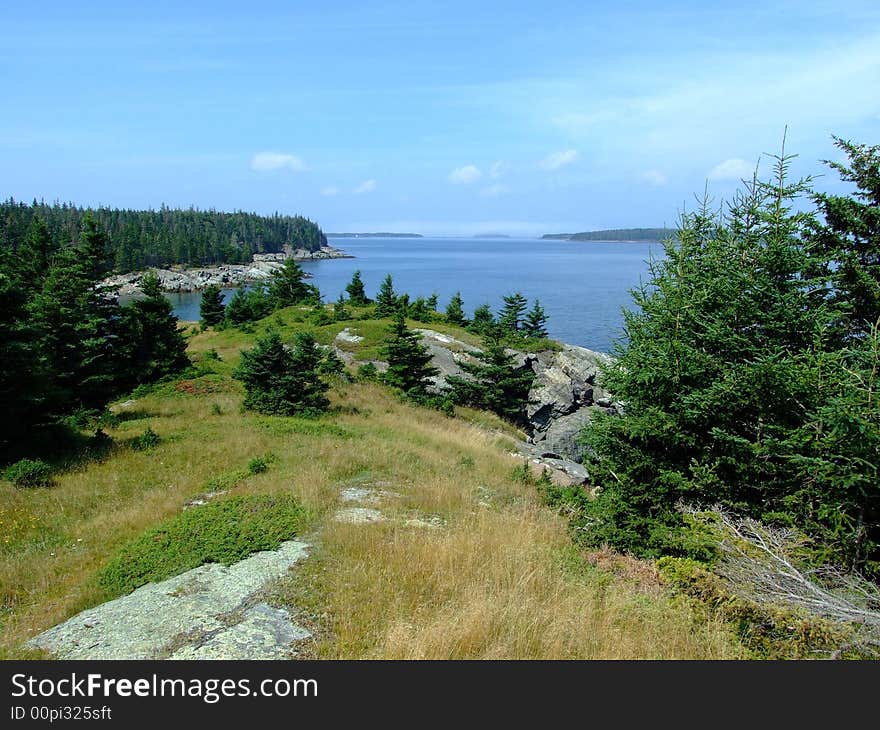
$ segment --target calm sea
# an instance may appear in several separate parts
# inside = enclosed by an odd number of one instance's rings
[[[397,293],[406,292],[413,298],[438,293],[441,312],[454,292],[460,291],[468,314],[483,303],[489,303],[495,312],[500,308],[503,296],[519,290],[530,300],[539,299],[548,316],[548,330],[552,338],[600,351],[610,351],[613,340],[622,336],[622,307],[633,307],[629,291],[647,277],[648,257],[662,255],[662,247],[655,243],[605,243],[508,239],[427,238],[415,239],[377,238],[331,239],[333,245],[353,255],[354,259],[328,260],[302,263],[302,267],[311,274],[325,301],[336,300],[355,270],[360,270],[369,296],[374,296],[384,276],[391,272]],[[198,320],[200,293],[168,294],[181,320]]]

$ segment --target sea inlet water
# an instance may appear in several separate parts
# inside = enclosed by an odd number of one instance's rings
[[[325,301],[335,302],[356,269],[360,270],[368,296],[374,297],[385,274],[391,273],[397,293],[407,292],[412,299],[437,293],[441,312],[455,292],[460,290],[467,314],[485,302],[498,312],[504,295],[520,291],[531,301],[539,299],[547,314],[549,335],[555,339],[600,351],[611,352],[613,341],[622,338],[623,308],[635,308],[629,291],[647,279],[649,258],[662,256],[662,247],[657,243],[582,242],[509,238],[498,239],[432,238],[342,238],[329,241],[356,258],[302,262],[301,267],[311,274]],[[200,293],[168,294],[180,320],[198,320]]]

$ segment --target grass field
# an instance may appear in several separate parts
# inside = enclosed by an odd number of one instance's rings
[[[587,556],[572,547],[565,518],[544,506],[535,487],[512,479],[511,428],[489,414],[461,410],[454,418],[406,403],[378,384],[338,382],[331,390],[332,411],[319,419],[268,417],[241,412],[242,390],[230,374],[239,354],[257,335],[234,330],[200,333],[191,328],[190,349],[198,369],[194,376],[143,391],[112,406],[119,419],[105,429],[117,444],[106,457],[56,475],[54,487],[22,490],[0,482],[0,657],[30,656],[21,646],[30,637],[112,596],[99,576],[121,551],[153,528],[179,515],[186,501],[210,491],[226,491],[219,499],[257,495],[291,496],[304,509],[300,535],[315,546],[312,557],[272,588],[272,601],[310,616],[317,637],[310,651],[318,658],[734,658],[743,653],[726,624],[697,618],[686,603],[669,597],[649,564],[613,555]],[[383,501],[384,522],[358,526],[333,520],[341,490],[356,484],[398,494]],[[345,325],[365,336],[363,353],[375,348],[383,330],[380,322],[356,321],[315,328],[319,341],[328,342]],[[274,326],[287,338],[304,325],[287,309],[259,324],[257,333]],[[140,451],[130,445],[149,428],[159,436],[158,444]],[[430,325],[468,341],[460,330]],[[265,462],[266,469],[248,468],[255,458]],[[221,360],[203,357],[214,349]]]

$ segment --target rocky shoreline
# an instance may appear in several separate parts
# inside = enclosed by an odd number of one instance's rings
[[[285,260],[292,258],[297,261],[307,261],[344,258],[354,258],[349,254],[330,245],[313,252],[301,249],[280,253],[254,254],[251,264],[224,264],[212,267],[196,268],[181,267],[151,269],[158,277],[162,290],[169,292],[188,292],[199,291],[210,285],[215,285],[225,288],[229,288],[268,280],[274,273],[282,267]],[[109,277],[102,281],[102,285],[112,288],[120,296],[135,295],[140,293],[140,281],[147,271],[138,271]]]

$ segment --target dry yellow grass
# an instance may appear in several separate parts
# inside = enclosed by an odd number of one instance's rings
[[[0,551],[0,656],[21,656],[25,639],[106,598],[96,576],[114,550],[179,511],[186,500],[204,492],[209,481],[247,466],[248,460],[271,452],[278,458],[267,472],[242,479],[233,493],[293,493],[312,513],[318,571],[304,568],[311,600],[325,615],[318,655],[331,658],[722,658],[737,656],[740,649],[724,626],[697,622],[685,605],[674,603],[651,581],[618,576],[590,564],[572,548],[564,519],[542,505],[534,487],[515,483],[509,478],[514,462],[504,450],[501,423],[494,434],[469,422],[405,404],[377,385],[340,385],[330,394],[339,410],[316,422],[242,414],[237,390],[198,395],[165,392],[144,397],[121,409],[138,414],[108,432],[120,443],[152,427],[163,439],[156,449],[143,453],[120,446],[108,459],[59,476],[55,487],[26,491],[0,486],[0,515],[16,521]],[[380,506],[388,521],[370,525],[348,525],[332,520],[341,488],[373,482],[401,494]],[[297,607],[305,583],[299,579],[277,593]],[[445,526],[438,528],[407,526],[406,519],[431,517]],[[232,344],[222,353],[227,362],[235,357]],[[193,343],[195,351],[206,349],[200,334]]]

